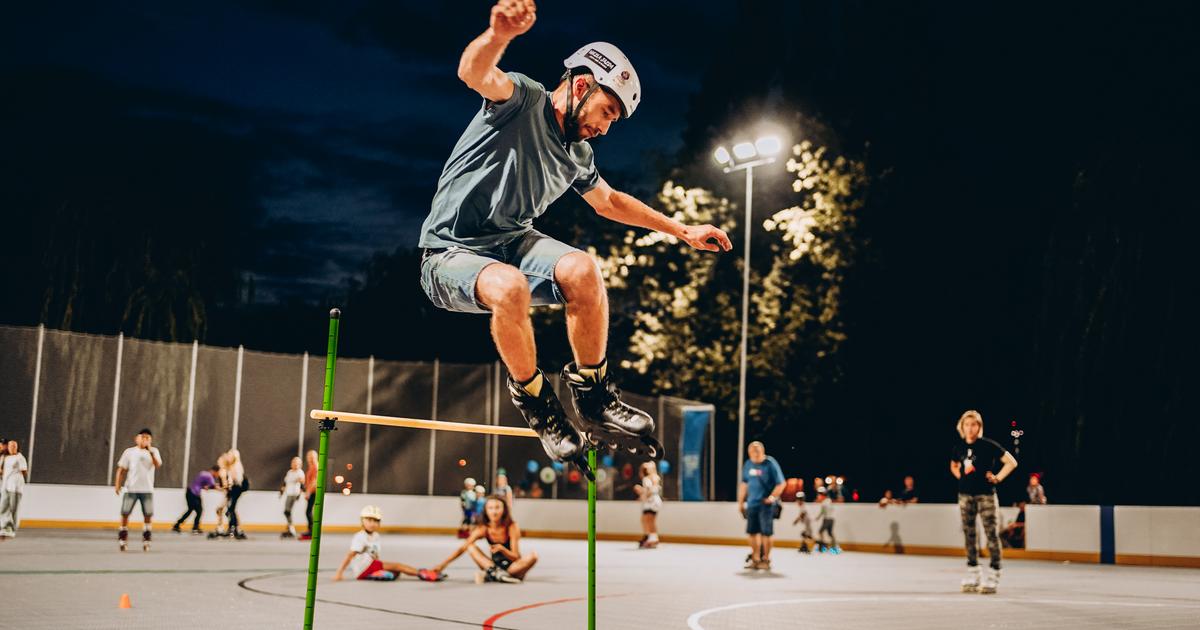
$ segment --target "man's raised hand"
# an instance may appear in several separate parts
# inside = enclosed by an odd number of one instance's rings
[[[490,27],[495,35],[505,40],[510,40],[530,30],[536,20],[536,7],[533,0],[500,0],[491,10]]]

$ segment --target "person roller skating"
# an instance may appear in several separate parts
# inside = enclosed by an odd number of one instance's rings
[[[1001,546],[998,533],[996,488],[1018,465],[1017,460],[999,444],[983,436],[983,419],[979,412],[969,409],[958,419],[957,430],[962,439],[951,451],[950,472],[958,481],[958,497],[968,568],[967,575],[961,582],[962,592],[995,593],[999,584],[1001,564]],[[981,521],[988,545],[989,567],[981,570],[978,561],[977,521]]]
[[[466,47],[460,59],[457,77],[484,99],[446,162],[420,236],[420,284],[434,306],[454,312],[490,314],[492,339],[510,375],[509,389],[514,401],[552,459],[576,463],[591,476],[583,459],[588,445],[604,445],[660,459],[663,448],[653,439],[654,421],[646,414],[623,403],[605,364],[610,310],[602,272],[592,255],[534,230],[533,221],[568,190],[575,190],[597,214],[621,224],[659,231],[703,251],[729,251],[732,246],[725,232],[711,225],[686,225],[609,186],[597,170],[589,140],[606,134],[616,121],[631,117],[643,97],[639,78],[628,58],[613,44],[590,42],[563,60],[565,71],[552,90],[521,73],[501,71],[497,65],[509,44],[534,26],[537,8],[532,0],[500,0],[491,10],[489,27]],[[567,415],[538,363],[529,307],[565,304],[567,335],[575,361],[564,371],[581,417],[576,425]]]

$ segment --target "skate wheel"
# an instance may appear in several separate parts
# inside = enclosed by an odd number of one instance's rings
[[[651,437],[647,437],[643,439],[644,451],[648,457],[656,461],[661,460],[664,454],[664,450],[661,444],[655,439]]]

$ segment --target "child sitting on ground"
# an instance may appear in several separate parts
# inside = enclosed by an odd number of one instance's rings
[[[350,550],[333,576],[333,581],[341,581],[348,566],[356,580],[393,581],[400,575],[415,576],[424,581],[442,581],[446,576],[438,571],[427,569],[417,569],[401,563],[384,562],[380,560],[381,547],[379,530],[382,517],[381,511],[377,506],[367,505],[360,513],[362,528],[352,539]]]
[[[465,542],[445,560],[431,569],[432,573],[438,573],[464,553],[468,553],[480,569],[476,576],[476,583],[490,582],[521,583],[528,572],[537,562],[537,555],[532,552],[522,555],[520,549],[521,530],[512,517],[507,503],[501,497],[489,497],[485,504],[483,522],[473,529]],[[477,545],[477,541],[487,542],[486,552]]]

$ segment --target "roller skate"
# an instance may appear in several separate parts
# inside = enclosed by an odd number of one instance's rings
[[[431,569],[418,569],[418,577],[421,581],[438,582],[445,580],[447,578],[447,574],[438,572]]]
[[[397,579],[397,575],[393,572],[380,569],[367,575],[365,579],[373,581],[393,581]]]
[[[1000,576],[1000,569],[990,568],[984,571],[983,578],[979,585],[978,592],[982,594],[992,594],[996,593],[998,587]]]
[[[967,576],[961,581],[961,590],[965,593],[972,593],[979,591],[981,576],[981,571],[979,566],[968,566]]]
[[[621,401],[619,389],[613,384],[607,371],[605,362],[595,370],[593,375],[583,376],[574,362],[569,364],[562,370],[562,377],[572,390],[574,407],[583,425],[580,431],[594,447],[606,446],[611,450],[643,455],[657,461],[664,457],[664,448],[653,436],[655,425],[654,419],[648,414]]]
[[[495,566],[493,566],[485,570],[477,571],[475,578],[475,583],[480,584],[494,582],[498,583],[521,584],[522,580],[511,575],[506,571]]]
[[[120,529],[118,533],[119,549],[123,552],[127,550],[127,545],[128,533],[127,529]]]
[[[508,385],[513,403],[521,412],[529,426],[539,435],[544,450],[549,457],[555,461],[575,463],[584,471],[589,480],[594,480],[593,472],[588,468],[584,452],[584,441],[567,416],[553,389],[540,369],[537,374],[542,377],[542,387],[538,396],[533,396],[509,374]]]
[[[147,553],[150,549],[151,541],[151,530],[143,530],[142,534],[143,544],[143,551]]]

